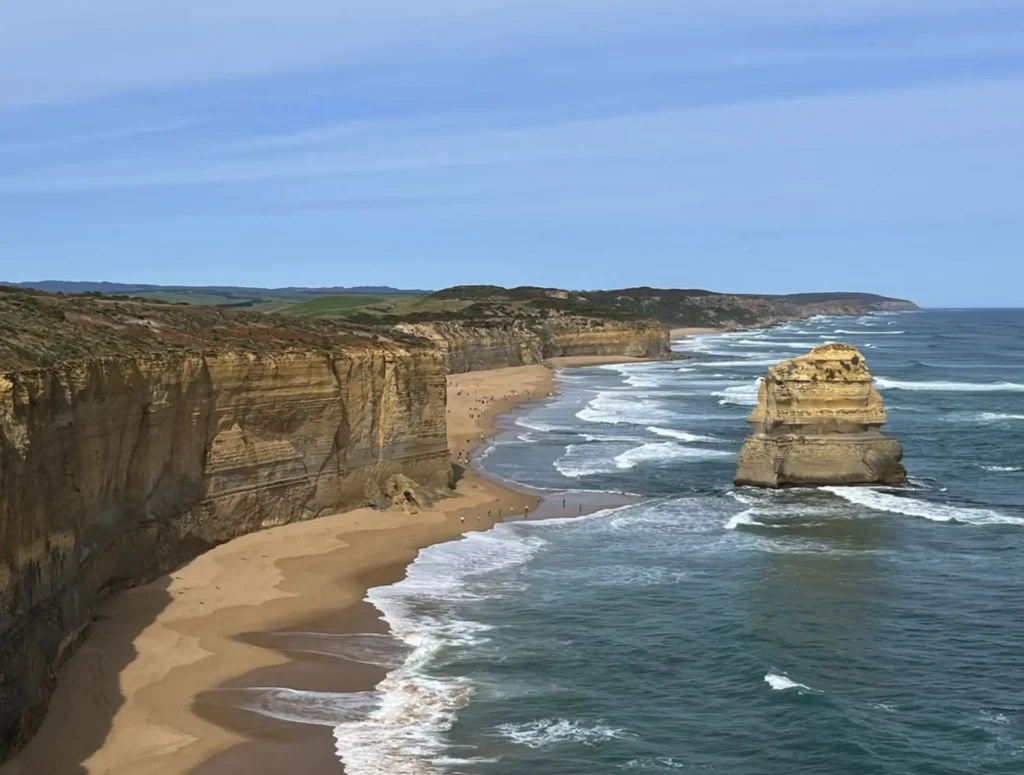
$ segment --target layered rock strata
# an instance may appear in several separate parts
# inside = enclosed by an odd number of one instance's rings
[[[846,344],[829,344],[815,349],[808,355],[780,363],[770,369],[760,386],[757,406],[748,418],[752,430],[739,455],[735,484],[770,487],[795,486],[877,484],[903,484],[907,473],[901,463],[903,452],[898,440],[881,435],[880,429],[887,421],[886,410],[881,396],[875,388],[863,354]]]
[[[101,599],[111,591],[150,580],[213,546],[248,532],[396,497],[417,485],[442,489],[451,476],[446,434],[446,381],[442,354],[427,341],[330,325],[128,302],[0,294],[0,594],[0,761],[25,742],[42,718],[58,666],[89,627]]]
[[[647,358],[661,358],[670,356],[669,332],[667,328],[651,321],[635,320],[613,320],[570,315],[555,315],[545,318],[519,318],[511,316],[484,321],[451,321],[399,324],[398,329],[434,341],[444,354],[446,366],[450,373],[537,364],[549,358],[568,356],[610,355]]]

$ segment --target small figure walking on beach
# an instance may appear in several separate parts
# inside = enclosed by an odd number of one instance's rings
[[[525,516],[528,520],[529,516],[529,508],[530,507],[526,506],[524,512]]]
[[[581,516],[582,512],[582,504],[580,504],[579,507],[579,512],[578,512]]]
[[[562,505],[563,511],[566,507],[566,500],[564,497],[562,501]]]

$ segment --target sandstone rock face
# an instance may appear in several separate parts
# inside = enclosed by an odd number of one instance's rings
[[[0,371],[0,759],[25,742],[42,718],[58,664],[89,626],[100,598],[112,590],[148,581],[217,544],[249,532],[366,504],[368,486],[391,498],[399,474],[403,492],[416,484],[443,489],[451,476],[446,434],[446,382],[442,354],[426,342],[416,345],[366,337],[333,349],[267,351],[162,352],[98,357],[42,368]]]
[[[843,344],[829,344],[815,349],[808,355],[780,363],[769,370],[759,389],[758,404],[748,419],[753,431],[739,454],[736,484],[768,487],[870,484],[903,484],[906,480],[906,472],[902,464],[902,447],[897,440],[881,435],[880,429],[887,419],[884,403],[874,385],[864,357],[856,348]]]
[[[544,320],[508,318],[477,323],[461,322],[439,322],[398,324],[400,330],[432,340],[442,350],[449,373],[459,373],[478,370],[536,364],[553,357],[585,355],[617,355],[656,358],[670,355],[669,329],[652,322],[638,321],[616,321],[575,316],[559,316]]]

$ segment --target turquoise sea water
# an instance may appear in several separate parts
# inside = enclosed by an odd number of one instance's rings
[[[335,735],[348,775],[442,772],[470,775],[565,775],[676,772],[938,775],[1024,773],[1024,311],[927,311],[856,318],[818,318],[769,330],[699,337],[678,345],[694,355],[686,361],[587,368],[563,372],[560,394],[515,416],[477,462],[495,476],[537,487],[638,493],[648,501],[584,518],[512,523],[423,551],[404,582],[369,593],[393,627],[398,666],[371,701],[374,709],[339,715]],[[903,440],[912,488],[831,488],[774,492],[732,487],[736,453],[747,431],[744,419],[755,401],[757,378],[771,364],[833,339],[861,346],[890,410],[889,432]]]

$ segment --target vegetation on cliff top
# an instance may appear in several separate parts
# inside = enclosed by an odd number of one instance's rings
[[[0,371],[36,367],[85,358],[179,351],[206,351],[218,349],[265,352],[298,348],[326,350],[384,345],[387,341],[399,346],[423,346],[423,340],[384,326],[367,327],[341,321],[268,314],[219,307],[180,305],[95,295],[60,295],[0,286]]]

